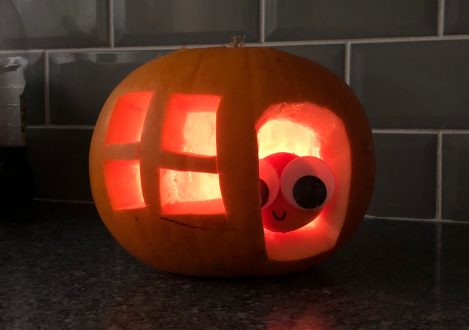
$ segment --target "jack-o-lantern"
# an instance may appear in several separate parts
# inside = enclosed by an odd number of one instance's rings
[[[374,159],[371,134],[366,117],[351,89],[327,69],[308,60],[275,49],[273,48],[227,48],[183,49],[148,63],[135,70],[116,87],[103,107],[94,132],[90,154],[90,171],[93,196],[104,223],[119,243],[137,258],[162,270],[192,275],[225,275],[278,274],[301,270],[327,257],[347,240],[361,221],[370,199],[374,176]]]

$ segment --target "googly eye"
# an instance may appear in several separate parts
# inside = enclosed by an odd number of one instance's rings
[[[287,201],[294,207],[303,210],[310,210],[319,208],[326,204],[330,197],[333,193],[335,184],[332,172],[327,164],[322,160],[318,158],[310,156],[304,156],[291,161],[284,169],[281,176],[280,183],[282,193]]]
[[[275,199],[279,191],[279,180],[277,172],[274,168],[267,160],[261,159],[259,162],[259,182],[261,202],[261,207],[264,208],[270,205]]]

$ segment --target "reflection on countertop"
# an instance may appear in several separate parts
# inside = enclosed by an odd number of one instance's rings
[[[110,236],[91,205],[44,204],[35,204],[35,209],[27,214],[11,216],[0,223],[0,328],[11,329],[50,328],[93,329],[97,328],[124,329],[170,328],[177,329],[339,329],[369,328],[398,329],[469,328],[469,226],[464,224],[437,224],[429,222],[413,222],[378,220],[366,220],[351,241],[330,260],[306,272],[278,277],[256,278],[196,278],[167,274],[145,266],[126,253]]]

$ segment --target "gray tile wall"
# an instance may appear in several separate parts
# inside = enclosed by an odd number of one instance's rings
[[[88,149],[94,123],[106,96],[123,77],[140,64],[183,46],[224,45],[234,34],[244,34],[248,45],[276,47],[322,63],[351,85],[364,105],[374,131],[377,162],[376,188],[368,213],[370,218],[382,218],[469,222],[469,0],[455,0],[187,0],[163,1],[141,0],[28,1],[0,0],[0,56],[22,56],[28,61],[25,97],[29,140],[37,187],[36,198],[48,200],[91,201],[87,170]]]

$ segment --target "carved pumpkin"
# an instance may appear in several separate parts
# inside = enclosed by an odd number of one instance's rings
[[[135,70],[116,87],[104,105],[95,128],[90,153],[90,173],[93,196],[103,221],[118,242],[132,254],[144,262],[163,270],[191,275],[247,275],[280,274],[304,269],[328,256],[347,240],[362,220],[371,195],[374,176],[374,160],[371,134],[365,114],[350,88],[326,69],[308,60],[269,48],[208,48],[204,49],[183,49],[148,63]]]

